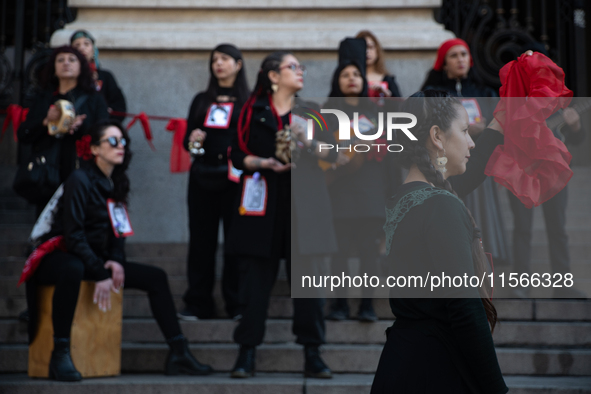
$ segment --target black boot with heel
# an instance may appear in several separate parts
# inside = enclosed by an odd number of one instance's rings
[[[207,375],[213,372],[212,366],[202,364],[193,356],[189,349],[187,340],[183,335],[179,335],[166,341],[170,348],[165,365],[165,375],[177,375],[181,374],[192,375]]]
[[[70,338],[54,338],[54,348],[51,357],[49,367],[49,378],[61,381],[79,381],[83,379],[79,371],[77,371],[72,361],[70,353]]]
[[[245,378],[255,375],[255,360],[256,354],[255,347],[241,345],[240,349],[239,354],[234,367],[231,374],[231,378]]]

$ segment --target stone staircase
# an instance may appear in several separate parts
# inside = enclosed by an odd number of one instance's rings
[[[257,351],[257,377],[245,380],[230,379],[228,375],[237,354],[237,346],[232,343],[232,333],[236,323],[226,318],[181,323],[183,331],[190,341],[192,350],[199,360],[211,364],[218,373],[207,377],[167,377],[162,375],[167,348],[155,322],[151,317],[147,298],[137,290],[125,290],[122,356],[122,377],[90,379],[74,384],[31,379],[26,376],[28,350],[25,324],[17,320],[18,313],[25,309],[24,288],[15,288],[24,259],[25,243],[32,221],[31,209],[6,190],[0,192],[0,393],[75,393],[79,392],[140,394],[163,393],[315,393],[330,394],[368,393],[385,339],[384,330],[392,324],[393,318],[386,299],[375,300],[376,312],[381,320],[375,323],[362,323],[355,321],[327,322],[327,344],[323,348],[322,356],[335,374],[335,379],[325,381],[303,378],[303,354],[301,346],[294,344],[291,326],[292,305],[285,276],[281,275],[274,289],[264,343]],[[591,393],[591,301],[535,299],[521,300],[499,299],[495,301],[501,321],[493,335],[499,360],[511,393],[529,394],[556,393]],[[588,246],[591,236],[591,202],[588,197],[590,191],[591,167],[575,168],[575,175],[569,187],[568,230],[571,240],[573,271],[588,269],[591,262]],[[130,259],[160,266],[167,271],[177,307],[181,306],[181,297],[186,287],[185,272],[186,244],[130,244],[127,251]],[[534,228],[534,264],[548,265],[548,255],[541,212],[536,212]],[[216,290],[219,316],[224,317],[219,285]],[[356,310],[357,301],[353,300],[352,311]]]

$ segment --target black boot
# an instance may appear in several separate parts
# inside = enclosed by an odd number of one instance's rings
[[[349,318],[349,309],[347,299],[343,298],[339,298],[334,300],[330,308],[330,313],[326,316],[326,320],[339,321],[345,320]]]
[[[332,374],[330,369],[326,365],[321,358],[319,352],[318,346],[305,346],[304,350],[305,360],[305,376],[308,377],[328,379],[332,378]]]
[[[214,372],[211,366],[202,364],[193,356],[188,347],[187,339],[183,336],[179,335],[167,341],[170,348],[165,365],[165,375],[177,375],[181,374],[194,375],[206,375]]]
[[[70,353],[70,338],[54,338],[54,348],[51,357],[49,367],[49,378],[61,381],[78,381],[82,380],[82,377],[73,364]]]
[[[246,378],[250,376],[255,376],[255,366],[256,348],[254,347],[241,345],[240,349],[239,354],[231,374],[231,378]]]
[[[361,301],[357,317],[360,321],[365,322],[374,322],[378,320],[372,305],[372,299],[368,298],[361,299]]]

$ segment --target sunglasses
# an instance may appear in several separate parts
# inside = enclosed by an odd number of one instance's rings
[[[307,70],[305,66],[300,64],[290,63],[290,64],[283,66],[279,68],[280,70],[283,69],[287,68],[291,69],[294,73],[298,71],[296,70],[301,70],[304,77],[307,73]]]
[[[105,141],[108,142],[111,147],[116,148],[120,142],[122,146],[125,147],[127,142],[125,138],[121,137],[123,138],[118,139],[117,137],[112,136],[107,138],[99,140],[99,144],[105,142]]]

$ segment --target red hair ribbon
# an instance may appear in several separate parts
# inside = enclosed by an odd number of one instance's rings
[[[16,104],[12,104],[7,107],[6,112],[6,117],[3,124],[2,131],[0,137],[0,141],[2,140],[7,129],[10,123],[12,122],[13,128],[13,137],[16,142],[17,140],[17,131],[21,123],[25,120],[29,110],[28,108],[24,108]]]
[[[133,117],[133,118],[127,126],[126,129],[128,130],[134,125],[137,120],[139,120],[141,124],[144,131],[145,137],[152,150],[156,150],[152,142],[152,135],[148,117],[145,112],[140,112],[139,114]]]
[[[33,251],[26,261],[20,278],[17,287],[21,284],[29,279],[34,273],[43,258],[48,254],[56,250],[66,251],[66,247],[64,237],[61,235],[52,238],[43,243]]]
[[[437,71],[441,71],[445,63],[445,58],[448,51],[454,46],[460,45],[465,47],[470,55],[470,66],[473,67],[473,61],[468,44],[462,39],[457,38],[455,39],[451,39],[446,41],[439,47],[436,60],[434,64],[433,69]]]
[[[170,158],[170,171],[173,173],[185,172],[189,170],[191,165],[191,159],[189,153],[184,149],[183,144],[187,129],[187,123],[186,119],[174,118],[167,123],[166,130],[174,132]]]
[[[539,205],[551,198],[564,188],[573,175],[569,165],[572,157],[563,143],[555,137],[546,124],[546,119],[560,108],[567,108],[574,93],[564,85],[564,71],[543,54],[536,52],[530,56],[524,55],[506,65],[499,71],[502,84],[500,91],[501,98],[494,112],[494,117],[504,129],[504,145],[497,146],[490,158],[485,169],[485,174],[493,177],[496,182],[506,187],[528,208]]]

